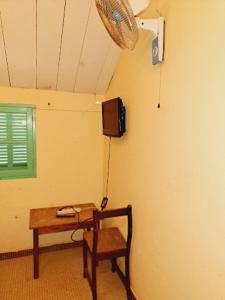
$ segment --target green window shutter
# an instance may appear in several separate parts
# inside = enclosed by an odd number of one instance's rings
[[[14,105],[0,105],[0,179],[15,178],[34,177],[36,174],[35,139],[35,108],[26,106]]]

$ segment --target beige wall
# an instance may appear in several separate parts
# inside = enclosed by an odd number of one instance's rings
[[[37,176],[37,178],[32,179],[0,180],[0,203],[1,207],[0,228],[0,252],[14,251],[32,247],[32,234],[29,228],[29,209],[31,208],[70,204],[82,202],[95,202],[98,206],[102,196],[103,146],[103,140],[101,130],[101,117],[100,106],[95,104],[96,100],[93,95],[82,95],[69,93],[46,91],[39,91],[20,89],[0,88],[0,103],[30,103],[36,105]],[[59,242],[60,243],[70,241],[69,237],[70,233],[43,235],[40,240],[41,245],[47,245]],[[47,103],[51,103],[50,107]]]
[[[157,17],[157,11],[166,19],[165,52],[165,61],[161,66],[153,67],[150,61],[149,34],[143,33],[134,52],[124,51],[106,98],[121,96],[127,108],[127,133],[122,139],[112,139],[109,187],[111,206],[121,206],[129,203],[133,204],[134,222],[134,235],[131,260],[132,286],[139,300],[225,300],[225,133],[225,1],[197,0],[153,0],[143,17]],[[161,109],[157,109],[160,94]]]

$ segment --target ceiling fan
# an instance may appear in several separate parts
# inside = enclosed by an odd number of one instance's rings
[[[101,19],[106,29],[111,37],[117,45],[123,49],[128,49],[133,50],[135,47],[138,40],[138,29],[140,29],[152,32],[154,36],[152,40],[152,64],[155,65],[162,62],[163,58],[163,51],[164,29],[164,18],[161,17],[156,19],[140,19],[137,17],[149,4],[151,0],[95,0],[96,6]]]

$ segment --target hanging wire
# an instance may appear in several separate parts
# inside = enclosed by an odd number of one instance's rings
[[[109,138],[109,142],[108,157],[107,172],[106,187],[106,197],[108,197],[108,189],[109,177],[110,165],[110,161],[111,147],[111,137]]]
[[[158,99],[158,103],[157,108],[160,109],[161,107],[161,93],[162,79],[162,66],[160,66],[159,77],[159,84]]]
[[[62,109],[46,108],[42,108],[36,107],[37,110],[44,111],[52,111],[67,112],[83,113],[85,112],[86,113],[99,113],[99,111],[97,110],[80,110],[66,109]]]

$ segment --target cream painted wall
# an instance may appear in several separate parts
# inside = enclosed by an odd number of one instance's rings
[[[102,197],[103,157],[104,153],[101,129],[101,115],[100,106],[95,104],[96,100],[93,95],[86,95],[48,91],[39,91],[22,89],[0,88],[0,103],[20,103],[24,104],[28,103],[36,105],[36,130],[37,152],[37,178],[27,179],[5,180],[0,180],[0,202],[1,206],[0,229],[0,253],[4,252],[30,248],[32,247],[32,232],[28,229],[29,225],[29,212],[30,208],[44,207],[62,205],[84,202],[94,202],[98,206]],[[48,245],[70,241],[70,232],[63,232],[65,233],[45,235],[41,236],[40,241],[41,245]],[[101,99],[100,95],[97,99]]]
[[[134,224],[134,231],[131,260],[131,277],[132,287],[139,300],[225,300],[225,130],[225,13],[225,1],[197,0],[154,0],[142,16],[147,17],[157,17],[158,12],[166,19],[165,49],[165,62],[160,66],[152,67],[149,46],[150,34],[142,33],[138,44],[134,52],[124,51],[107,94],[107,98],[121,96],[127,108],[127,133],[122,139],[112,139],[110,167],[109,192],[111,207],[123,206],[130,202],[133,206]],[[157,110],[157,105],[160,100],[161,108]]]

